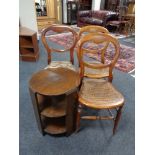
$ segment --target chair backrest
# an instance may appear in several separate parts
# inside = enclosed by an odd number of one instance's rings
[[[100,34],[98,33],[92,33],[94,34],[90,34],[86,35],[79,40],[78,43],[78,58],[80,66],[80,74],[82,78],[84,77],[85,73],[85,67],[95,69],[103,69],[109,67],[109,74],[108,78],[110,79],[112,76],[112,71],[118,59],[120,51],[120,45],[118,40],[114,37],[109,34],[105,33]],[[113,59],[109,62],[107,63],[102,61],[103,57],[100,62],[101,63],[92,63],[84,60],[84,54],[87,53],[93,53],[93,54],[98,52],[98,48],[97,50],[85,50],[85,48],[83,48],[84,44],[89,42],[93,42],[92,43],[97,45],[101,44],[105,47],[102,47],[102,51],[101,56],[105,57],[104,56],[104,55],[110,44],[113,45],[114,49],[113,47],[114,52],[113,55]],[[95,77],[90,75],[86,77],[95,78],[102,78],[100,77]]]
[[[104,33],[109,33],[109,31],[105,28],[101,26],[93,25],[88,25],[90,26],[85,26],[81,28],[78,34],[78,37],[80,40],[80,36],[81,37],[83,33],[99,33],[97,32],[101,33],[99,32]]]
[[[88,25],[90,26],[85,26],[81,28],[78,34],[78,40],[82,37],[80,36],[84,36],[84,34],[87,35],[88,34],[101,33],[101,34],[104,33],[109,33],[109,31],[105,28],[101,26],[93,25]],[[86,48],[83,48],[83,51],[85,49],[87,52],[87,49]],[[101,58],[104,63],[104,60],[102,56]],[[104,49],[99,49],[102,50]]]
[[[73,65],[74,61],[73,52],[74,52],[74,48],[77,42],[77,38],[78,38],[77,34],[71,27],[62,25],[54,24],[52,25],[51,26],[44,29],[41,33],[41,37],[43,44],[46,49],[48,57],[48,65],[51,61],[51,53],[54,52],[70,52],[70,61]],[[53,31],[59,33],[71,33],[71,34],[73,37],[72,44],[68,47],[64,49],[57,49],[51,46],[51,43],[49,46],[49,44],[46,37],[46,33],[50,31]]]

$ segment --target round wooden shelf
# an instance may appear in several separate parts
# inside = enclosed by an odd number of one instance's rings
[[[58,122],[58,119],[54,119],[51,121],[49,121],[44,129],[44,131],[50,134],[61,134],[66,132],[67,130],[65,125],[65,121],[62,119],[61,118]]]
[[[45,108],[41,113],[41,115],[45,116],[46,117],[52,117],[50,118],[55,117],[61,117],[66,115],[66,103],[63,101],[60,102],[55,104],[52,104],[52,105]]]

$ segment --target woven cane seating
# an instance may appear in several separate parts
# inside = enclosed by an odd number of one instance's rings
[[[44,46],[47,52],[47,60],[48,66],[44,69],[51,68],[56,68],[58,67],[69,68],[69,69],[77,71],[78,70],[74,67],[73,63],[74,65],[74,58],[73,56],[74,48],[77,42],[77,34],[71,27],[62,25],[54,24],[53,25],[44,29],[43,30],[41,33],[41,38]],[[46,37],[46,33],[50,31],[54,31],[54,33],[71,33],[73,38],[73,40],[71,46],[65,49],[57,49],[51,46],[52,44],[49,45],[49,43]],[[69,52],[70,54],[70,61],[52,61],[51,54],[54,52]]]
[[[85,102],[85,105],[90,107],[93,108],[99,109],[106,108],[115,108],[121,106],[124,101],[123,97],[110,82],[105,81],[107,80],[101,79],[85,79],[84,81],[83,79],[81,90],[80,88],[79,98],[79,102]]]
[[[79,39],[87,34],[94,33],[109,33],[109,31],[105,28],[101,26],[91,25],[87,26],[85,26],[81,28],[78,34],[78,37]],[[85,67],[85,74],[84,72],[85,76],[89,75],[87,76],[92,75],[93,77],[93,74],[96,78],[96,76],[99,77],[108,77],[109,75],[109,69],[108,67],[103,69],[97,69],[97,70],[93,68],[91,68],[91,69],[86,66]],[[90,62],[93,63],[98,63],[100,62],[94,61]],[[100,48],[100,49],[98,47],[98,50],[102,50],[101,51],[103,50],[104,53],[104,49]],[[89,46],[88,49],[84,48],[82,49],[89,50]]]
[[[77,131],[79,130],[80,126],[80,119],[89,119],[93,120],[98,119],[105,120],[109,119],[114,121],[113,135],[115,132],[121,115],[121,111],[124,104],[124,98],[122,94],[115,88],[111,82],[109,82],[111,78],[113,68],[119,56],[120,48],[120,46],[118,40],[110,35],[111,34],[102,33],[104,34],[95,33],[97,34],[90,34],[86,35],[79,40],[78,45],[78,58],[80,66],[81,85],[79,93],[79,97],[78,100],[79,100],[77,116],[76,127]],[[93,64],[93,63],[86,62],[84,59],[84,54],[86,51],[82,48],[84,44],[85,43],[89,41],[93,41],[91,42],[98,44],[105,42],[106,42],[104,50],[108,49],[107,48],[106,44],[113,44],[115,48],[115,54],[113,59],[110,63],[106,63],[108,64],[102,62]],[[81,118],[81,112],[84,106],[88,107],[89,108],[100,110],[108,110],[110,114],[110,116],[82,116]],[[85,73],[85,66],[86,66],[91,69],[91,68],[100,69],[98,70],[103,69],[109,67],[109,73],[108,80],[103,77],[99,76],[96,76],[88,75],[88,73],[86,78]],[[117,111],[117,115],[113,115],[110,110],[110,109],[114,109]]]

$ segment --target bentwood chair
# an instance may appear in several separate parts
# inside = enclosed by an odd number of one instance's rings
[[[109,69],[109,74],[108,79],[111,79],[112,73],[112,71],[119,56],[120,50],[120,46],[118,40],[110,35],[111,34],[102,33],[104,34],[93,33],[95,34],[89,34],[81,38],[78,42],[78,58],[80,65],[80,69],[81,83],[78,100],[79,101],[77,115],[76,126],[76,130],[78,131],[80,127],[80,121],[81,119],[85,119],[96,120],[96,119],[103,120],[112,120],[114,121],[113,134],[114,134],[120,118],[123,105],[124,105],[124,98],[122,94],[114,87],[112,83],[98,75],[95,76],[90,74],[86,76],[85,73],[85,66],[86,66],[91,69],[95,68],[96,69],[103,69],[108,67]],[[105,63],[101,61],[100,62],[100,63],[93,64],[89,62],[85,61],[84,55],[86,52],[98,52],[94,50],[92,51],[91,50],[87,51],[83,50],[83,47],[85,43],[90,42],[90,41],[96,44],[104,44],[104,52],[107,48],[107,43],[113,45],[114,47],[115,53],[113,59],[110,63]],[[99,110],[108,110],[110,116],[81,116],[81,112],[84,106],[94,109]],[[111,110],[115,109],[117,113],[114,116],[111,111]]]
[[[105,33],[109,33],[109,31],[105,28],[101,26],[91,25],[87,26],[85,26],[81,28],[78,34],[78,39],[79,39],[88,34],[97,33],[101,33],[99,34]],[[108,77],[109,75],[109,68],[107,67],[103,69],[98,69],[98,70],[94,68],[91,69],[86,66],[85,67],[85,74],[84,72],[85,76],[92,74],[90,75],[94,75],[98,74],[98,76],[100,75],[102,77]],[[94,46],[93,49],[97,49],[99,53],[100,52],[102,53],[101,56],[101,60],[104,64],[104,60],[103,56],[104,52],[104,48],[101,48],[97,46]],[[87,46],[84,46],[86,47],[83,47],[83,50],[87,51],[91,48],[93,47],[89,46],[91,47]],[[91,63],[95,64],[99,62],[97,61],[91,61]],[[112,81],[112,74],[110,80]],[[108,46],[108,42],[107,45],[105,46]],[[93,45],[92,43],[91,45]]]
[[[44,46],[47,52],[47,61],[48,65],[45,69],[49,68],[53,68],[62,67],[71,69],[75,71],[76,71],[76,70],[73,64],[74,64],[74,48],[77,42],[77,34],[71,27],[62,25],[54,24],[53,25],[44,29],[41,33],[41,38]],[[65,33],[71,33],[72,39],[73,37],[72,44],[70,46],[64,49],[61,49],[53,47],[54,44],[50,44],[47,37],[46,38],[46,33],[50,32],[48,31],[53,31],[55,33],[60,33],[58,34]],[[70,61],[52,61],[52,53],[55,52],[60,52],[58,53],[65,52],[69,52],[70,56]]]

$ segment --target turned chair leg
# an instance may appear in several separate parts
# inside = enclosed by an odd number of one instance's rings
[[[120,109],[118,109],[116,117],[114,122],[113,135],[114,135],[119,122],[121,115],[122,111],[122,107],[124,107],[122,106],[120,107],[118,108]]]
[[[80,127],[80,119],[81,115],[80,117],[82,109],[82,105],[80,104],[78,104],[77,114],[76,119],[76,131],[77,133]]]
[[[111,75],[110,77],[109,75],[108,81],[112,83],[113,79],[113,75]]]

